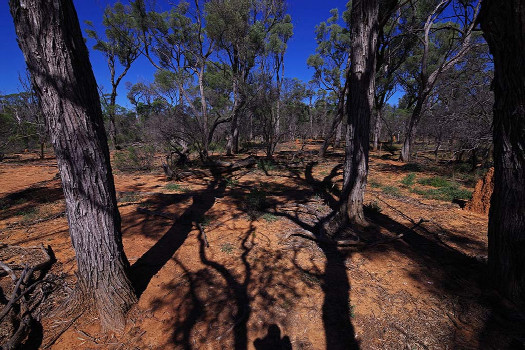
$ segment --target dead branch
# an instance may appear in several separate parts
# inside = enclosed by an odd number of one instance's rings
[[[30,294],[37,285],[45,281],[43,278],[29,285],[28,284],[32,277],[34,272],[43,270],[50,266],[54,261],[52,251],[49,246],[46,250],[42,244],[37,248],[42,251],[45,257],[44,261],[31,267],[26,265],[22,271],[18,279],[10,266],[0,261],[0,266],[12,280],[14,284],[14,288],[7,304],[0,313],[0,322],[13,310],[15,305],[19,302],[19,321],[17,329],[5,343],[0,345],[0,349],[17,349],[26,337],[30,330],[33,320],[30,308],[31,300]],[[15,247],[22,250],[33,249],[31,248]]]
[[[207,237],[206,233],[201,223],[196,223],[196,225],[200,232],[202,236],[206,246],[208,249],[210,246]]]

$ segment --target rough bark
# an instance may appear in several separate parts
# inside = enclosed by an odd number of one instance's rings
[[[336,115],[332,121],[331,127],[328,134],[325,138],[322,145],[319,150],[319,157],[324,158],[327,150],[332,139],[343,119],[345,115],[346,101],[346,96],[348,93],[348,78],[346,82],[344,87],[340,90],[339,95],[338,106]]]
[[[373,150],[376,151],[378,150],[378,146],[380,139],[381,132],[382,126],[382,121],[381,110],[377,110],[376,113],[376,117],[374,126],[373,139]]]
[[[106,136],[96,82],[92,70],[74,6],[72,0],[45,0],[41,1],[11,0],[10,6],[20,47],[24,54],[43,111],[46,115],[51,139],[56,155],[66,203],[66,209],[72,243],[75,250],[78,268],[78,286],[82,296],[96,307],[103,327],[110,329],[122,329],[125,323],[125,313],[137,299],[127,275],[129,264],[124,253],[121,239],[120,222]]]
[[[359,226],[368,226],[363,210],[363,202],[367,179],[368,171],[370,128],[370,119],[373,107],[375,87],[376,56],[378,41],[378,14],[379,8],[377,0],[361,1],[353,1],[351,12],[351,60],[352,64],[349,79],[349,92],[347,106],[348,123],[347,130],[347,144],[345,150],[344,179],[340,207],[330,221],[325,225],[325,229],[328,234],[333,234],[338,231],[347,223]]]
[[[501,1],[484,0],[480,21],[482,29],[494,59],[494,75],[493,86],[495,97],[493,130],[494,148],[494,187],[489,214],[488,243],[489,251],[488,255],[489,273],[494,284],[501,293],[519,305],[525,306],[525,64],[525,2],[518,0]]]

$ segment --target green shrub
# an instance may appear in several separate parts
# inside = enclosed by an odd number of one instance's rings
[[[176,183],[168,183],[164,188],[169,191],[173,191],[186,192],[190,191],[190,188]]]
[[[414,173],[409,173],[411,174],[407,174],[401,181],[401,183],[407,187],[408,187],[414,184],[416,176],[416,174]]]
[[[15,214],[19,216],[22,216],[22,220],[20,220],[24,223],[27,223],[32,221],[36,219],[38,217],[39,211],[36,207],[30,207],[25,209],[17,211]]]
[[[371,181],[368,181],[369,186],[372,188],[380,188],[382,186],[381,183],[374,180],[369,180]]]
[[[401,194],[399,188],[394,186],[385,186],[383,187],[382,188],[382,192],[389,195],[396,196],[400,196]]]
[[[231,177],[229,177],[225,179],[226,186],[232,188],[233,188],[238,185],[238,179],[235,179]]]
[[[138,193],[132,192],[134,193],[127,193],[123,194],[119,199],[118,197],[118,202],[123,203],[129,203],[136,202],[140,201],[141,197],[142,196]]]
[[[434,177],[427,178],[423,178],[418,180],[418,183],[424,185],[438,188],[449,187],[453,186],[454,185],[450,181],[443,177],[438,176],[434,176]]]
[[[412,192],[422,196],[423,197],[429,199],[433,199],[446,201],[461,200],[468,200],[472,197],[472,192],[468,190],[460,188],[457,184],[453,184],[448,187],[435,188],[431,189],[425,189],[415,188],[411,190]]]
[[[276,166],[275,165],[271,160],[262,159],[258,161],[257,164],[258,169],[260,169],[264,171],[270,171],[275,170]]]
[[[393,144],[389,143],[385,144],[382,147],[383,150],[392,154],[393,155],[398,151],[401,149],[400,145]]]
[[[274,222],[280,219],[279,218],[279,217],[271,213],[266,213],[262,215],[262,219],[267,222],[269,223]]]
[[[253,188],[246,196],[244,201],[245,209],[249,216],[253,219],[257,218],[260,214],[260,212],[264,210],[267,204],[266,202],[267,198],[266,192],[263,191],[257,188]]]
[[[223,252],[227,254],[231,254],[233,252],[234,248],[232,244],[228,243],[223,243],[220,248],[221,252]]]
[[[153,161],[154,148],[150,146],[142,147],[137,147],[129,146],[126,150],[118,151],[115,154],[113,163],[115,167],[119,170],[124,172],[133,171],[146,171],[151,170]]]
[[[204,215],[200,217],[199,217],[197,221],[202,227],[206,227],[210,225],[212,221],[212,218],[208,216]]]

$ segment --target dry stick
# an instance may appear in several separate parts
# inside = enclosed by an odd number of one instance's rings
[[[209,244],[208,242],[206,233],[204,229],[201,224],[202,223],[196,223],[196,225],[200,232],[204,240],[205,244],[207,248],[211,246]]]
[[[53,345],[66,331],[70,328],[83,313],[85,311],[82,311],[74,318],[59,332],[44,346],[43,345],[42,349],[47,349]]]
[[[6,264],[0,261],[0,267],[10,276],[12,280],[16,282],[17,278],[15,274],[11,268]]]
[[[5,306],[0,314],[0,321],[4,320],[3,319],[8,313],[17,299],[18,293],[20,291],[22,282],[24,279],[28,270],[27,268],[22,271],[22,273],[20,277],[16,283],[12,294],[10,299],[7,305]]]
[[[303,231],[305,232],[292,234],[289,236],[295,236],[304,238],[312,240],[316,242],[321,243],[334,244],[338,246],[363,246],[366,244],[358,240],[350,240],[352,239],[344,240],[334,240],[324,235],[318,236],[308,231]]]

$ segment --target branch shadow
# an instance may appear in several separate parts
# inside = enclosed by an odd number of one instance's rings
[[[195,221],[199,220],[215,203],[215,198],[223,195],[226,185],[217,174],[208,185],[206,189],[201,192],[194,194],[192,198],[192,203],[178,219],[173,224],[167,232],[145,253],[131,266],[131,278],[137,294],[140,298],[150,281],[159,271],[173,256],[178,249],[182,246],[192,229]],[[157,209],[160,209],[176,202],[169,199],[173,196],[167,195],[163,195]],[[148,235],[145,231],[143,234]]]

